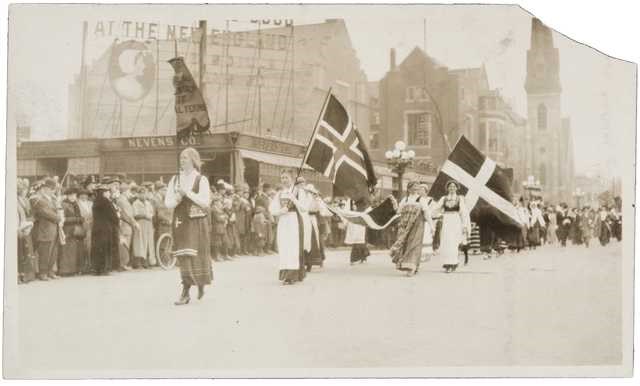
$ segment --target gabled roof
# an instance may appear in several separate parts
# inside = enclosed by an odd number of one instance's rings
[[[447,68],[435,59],[426,54],[420,47],[416,46],[407,56],[400,64],[399,67],[408,67],[423,64],[425,61],[429,63],[435,68]]]

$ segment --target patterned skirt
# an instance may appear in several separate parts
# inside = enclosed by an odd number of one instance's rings
[[[180,269],[180,273],[183,285],[207,285],[211,283],[213,279],[210,246],[210,238],[209,221],[208,217],[197,219],[189,219],[190,227],[198,237],[197,241],[193,244],[197,244],[197,248],[194,254],[181,253],[179,252],[176,253],[177,263]]]

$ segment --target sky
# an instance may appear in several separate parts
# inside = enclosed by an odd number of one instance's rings
[[[68,87],[80,69],[82,22],[86,19],[91,27],[98,20],[126,20],[185,25],[195,25],[199,19],[207,19],[209,28],[224,28],[226,19],[293,19],[296,25],[321,22],[328,18],[344,18],[357,56],[369,80],[379,80],[388,70],[390,49],[395,47],[399,63],[415,46],[425,47],[428,54],[451,69],[486,66],[490,87],[499,89],[517,112],[526,117],[526,94],[524,88],[526,73],[526,52],[530,44],[531,15],[519,7],[504,5],[322,5],[276,5],[262,6],[240,5],[181,6],[169,5],[12,5],[9,12],[9,127],[26,122],[32,126],[32,139],[63,139],[67,129]],[[615,175],[623,161],[618,150],[622,146],[633,146],[635,122],[635,68],[633,64],[612,58],[564,36],[559,31],[554,34],[554,42],[560,53],[560,74],[562,86],[562,115],[571,118],[576,169],[580,173],[590,173],[599,169]],[[89,62],[105,51],[105,41],[94,41],[90,30],[87,55]]]

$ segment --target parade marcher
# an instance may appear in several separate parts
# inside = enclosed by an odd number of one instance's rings
[[[157,264],[156,260],[154,244],[153,218],[154,210],[152,203],[148,198],[148,191],[146,186],[141,186],[133,193],[137,195],[132,204],[133,210],[134,218],[138,226],[133,239],[133,249],[134,267],[138,268],[142,267],[146,269]]]
[[[84,257],[86,254],[84,240],[87,236],[86,231],[83,225],[83,219],[77,199],[78,188],[73,187],[65,190],[66,199],[62,202],[62,206],[64,213],[64,224],[63,229],[65,236],[65,244],[61,246],[58,262],[58,275],[65,276],[77,274],[82,268]]]
[[[398,270],[405,272],[407,276],[414,276],[418,271],[422,257],[424,232],[427,212],[430,213],[426,200],[420,194],[421,188],[418,183],[413,181],[408,184],[408,195],[401,200],[398,207],[398,212],[400,215],[396,240],[390,250],[390,254],[393,262]]]
[[[83,261],[80,262],[80,273],[88,273],[92,270],[90,253],[91,249],[91,231],[93,224],[93,219],[92,210],[93,202],[89,198],[90,192],[85,189],[80,189],[78,193],[78,206],[80,210],[80,213],[83,219],[83,225],[85,232],[85,236],[83,240],[85,253]]]
[[[435,230],[435,224],[432,216],[431,207],[434,203],[432,198],[428,196],[429,186],[425,183],[420,183],[419,189],[421,200],[424,200],[424,215],[425,219],[422,253],[421,261],[424,262],[429,261],[434,252],[433,249],[433,238]],[[465,264],[468,263],[468,255],[465,254],[466,257]]]
[[[34,223],[31,212],[31,208],[26,196],[29,189],[29,184],[23,180],[18,180],[18,195],[17,199],[18,203],[17,207],[18,217],[18,241],[17,247],[18,269],[18,283],[27,283],[35,279],[36,265],[35,255],[33,246],[32,233]]]
[[[287,172],[282,172],[280,178],[282,185],[282,189],[276,193],[270,204],[270,210],[271,214],[277,217],[277,228],[276,233],[277,247],[279,258],[279,279],[284,285],[293,284],[296,282],[304,280],[305,274],[304,252],[305,248],[304,224],[303,223],[302,213],[308,211],[308,200],[302,189],[294,188],[291,174]]]
[[[528,240],[530,249],[534,249],[541,244],[541,234],[546,225],[541,211],[536,201],[532,201],[530,204],[530,214],[529,223]]]
[[[612,237],[616,237],[616,240],[621,241],[622,235],[622,222],[621,215],[619,215],[614,205],[609,212],[609,220],[611,224],[611,231]]]
[[[546,212],[548,217],[549,223],[548,221],[546,232],[547,232],[546,241],[549,244],[555,244],[557,241],[557,219],[556,214],[552,207],[548,207]]]
[[[33,197],[31,202],[32,212],[34,217],[33,240],[38,257],[38,279],[43,280],[54,279],[58,277],[54,272],[54,268],[57,258],[61,241],[60,231],[63,224],[63,218],[60,213],[61,209],[58,205],[54,192],[57,186],[53,179],[47,178],[43,183],[38,185],[37,195]]]
[[[309,203],[308,212],[310,217],[311,227],[311,246],[305,260],[307,272],[310,272],[313,265],[322,267],[325,259],[325,255],[324,242],[321,236],[320,228],[321,218],[321,213],[324,213],[328,211],[325,207],[318,191],[312,184],[307,184],[304,189],[309,195]]]
[[[596,227],[599,240],[601,245],[604,246],[608,244],[610,240],[611,234],[611,229],[610,218],[608,214],[607,209],[605,206],[600,207],[600,208],[596,222]]]
[[[575,208],[571,208],[569,215],[572,221],[570,226],[569,233],[569,237],[573,245],[579,245],[582,243],[581,230],[581,224],[580,226],[581,217],[579,211]]]
[[[569,236],[570,229],[572,220],[569,216],[567,206],[564,202],[558,209],[556,215],[556,219],[558,226],[557,233],[557,237],[560,242],[562,247],[566,247],[566,242]]]
[[[198,300],[204,296],[204,286],[210,284],[213,279],[210,250],[210,223],[208,212],[208,208],[210,204],[210,189],[208,179],[200,173],[201,161],[199,153],[193,148],[189,147],[183,150],[180,155],[180,174],[171,178],[165,198],[165,206],[174,209],[174,217],[172,222],[174,255],[176,256],[180,269],[182,288],[180,299],[173,304],[178,305],[184,305],[190,302],[190,287],[194,285],[198,286]]]
[[[593,233],[593,230],[595,222],[594,216],[593,218],[588,207],[583,207],[580,222],[581,240],[585,245],[588,249]]]
[[[91,233],[91,258],[94,274],[99,275],[108,275],[112,268],[114,257],[118,258],[119,250],[119,223],[120,221],[119,214],[115,205],[111,200],[111,191],[108,185],[104,184],[100,184],[95,187],[95,192],[96,196],[92,208],[93,225]]]
[[[442,257],[443,267],[447,273],[455,271],[459,263],[458,256],[458,252],[460,244],[464,244],[470,229],[470,219],[464,201],[464,197],[457,193],[459,188],[457,182],[451,180],[446,185],[447,194],[439,200],[435,209],[439,210],[442,209],[443,214],[440,241],[439,255]]]
[[[367,246],[366,233],[366,227],[352,222],[347,222],[346,227],[346,231],[344,240],[344,244],[351,246],[350,260],[350,264],[353,265],[356,263],[362,263],[366,262],[370,252]],[[351,211],[358,211],[355,203],[351,202]]]
[[[521,235],[516,236],[515,247],[516,251],[518,252],[523,249],[528,245],[528,232],[530,224],[530,214],[529,210],[524,206],[524,200],[521,196],[520,198],[515,204],[516,208],[516,212],[520,221],[521,226]]]

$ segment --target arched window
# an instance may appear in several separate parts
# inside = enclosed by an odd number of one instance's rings
[[[546,185],[546,165],[544,164],[540,164],[539,171],[540,178],[539,176],[539,179],[542,186]]]
[[[547,129],[547,109],[545,105],[541,103],[538,107],[537,115],[538,127],[539,130],[543,130]]]

